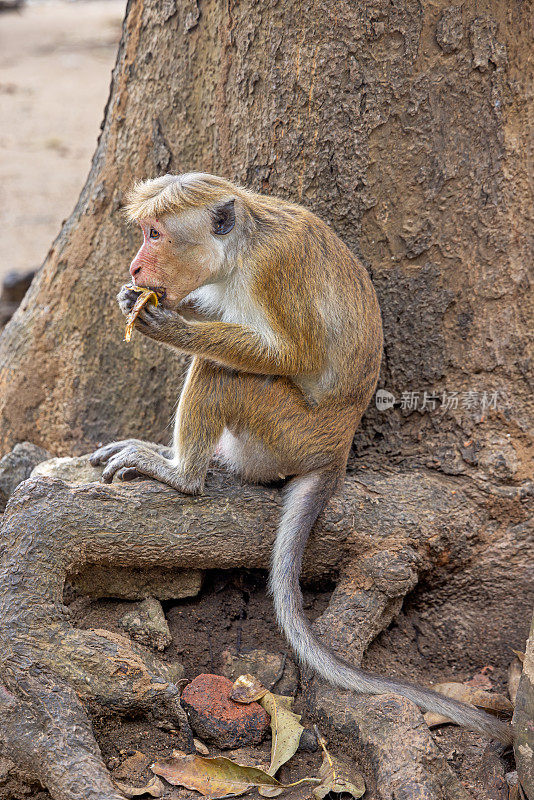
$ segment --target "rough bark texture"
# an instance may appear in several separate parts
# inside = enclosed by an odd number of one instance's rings
[[[514,747],[520,781],[528,799],[534,798],[534,619],[527,643],[523,670],[517,694],[516,707],[513,720],[516,732],[516,739]]]
[[[369,413],[358,446],[399,459],[414,458],[450,473],[481,470],[507,480],[525,478],[531,392],[527,387],[530,302],[525,302],[531,223],[528,166],[533,156],[528,121],[532,109],[531,2],[420,3],[415,0],[331,4],[323,0],[247,2],[137,0],[129,4],[100,141],[85,189],[18,313],[3,334],[0,346],[0,441],[4,450],[26,437],[56,453],[79,452],[102,440],[127,435],[165,439],[182,365],[166,351],[136,336],[131,345],[122,344],[122,322],[113,300],[139,236],[125,225],[119,208],[133,180],[167,171],[206,170],[226,175],[257,189],[302,201],[325,218],[368,264],[380,297],[387,341],[381,383],[398,398],[407,391],[498,391],[500,411],[483,412],[480,405],[443,412],[395,409]]]
[[[127,485],[87,483],[88,463],[78,460],[68,469],[71,479],[77,462],[84,483],[68,483],[56,477],[35,477],[21,483],[9,501],[3,520],[0,557],[0,700],[5,710],[0,744],[2,751],[48,787],[56,800],[115,798],[83,706],[90,702],[113,712],[144,712],[179,726],[181,711],[176,681],[182,670],[160,663],[149,651],[110,631],[73,628],[62,598],[65,579],[88,565],[112,565],[116,568],[267,568],[281,500],[278,490],[234,485],[222,473],[211,474],[205,496],[188,497],[158,483],[144,480]],[[500,560],[510,563],[510,534],[521,542],[517,523],[491,537],[490,517],[483,520],[469,495],[473,487],[423,472],[391,472],[386,479],[376,471],[349,478],[343,493],[332,500],[312,536],[305,558],[304,574],[308,579],[340,574],[338,586],[316,629],[340,654],[359,662],[365,646],[390,622],[405,595],[415,586],[419,575],[443,577],[488,551],[500,538],[508,542]],[[358,746],[368,755],[368,765],[381,800],[392,800],[401,796],[435,800],[463,794],[435,748],[418,712],[409,703],[394,698],[335,700],[335,692],[314,681],[314,712],[345,733],[356,725]],[[526,598],[531,558],[523,552],[522,569],[501,574],[501,590]],[[488,608],[480,624],[487,636]],[[522,498],[516,497],[518,515],[524,514]],[[357,528],[354,523],[354,508],[359,508]]]

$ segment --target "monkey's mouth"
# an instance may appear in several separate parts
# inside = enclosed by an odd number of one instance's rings
[[[160,303],[164,301],[166,297],[167,293],[166,289],[164,287],[158,286],[148,286],[145,288],[147,288],[154,292],[157,296]]]

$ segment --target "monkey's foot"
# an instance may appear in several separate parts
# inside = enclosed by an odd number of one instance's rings
[[[185,474],[166,456],[161,452],[169,450],[153,444],[133,439],[112,443],[101,448],[91,455],[89,460],[93,466],[105,464],[102,474],[102,481],[110,484],[115,476],[120,480],[127,481],[140,476],[157,480],[184,494],[196,495],[201,493],[203,486],[203,477]]]
[[[172,458],[172,449],[162,445],[131,438],[129,439],[112,442],[99,448],[89,455],[89,461],[92,466],[100,466],[106,464],[114,456],[126,448],[140,446],[158,454],[166,458]]]

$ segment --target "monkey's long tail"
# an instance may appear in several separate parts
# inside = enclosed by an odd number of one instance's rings
[[[274,549],[270,581],[270,590],[273,596],[277,619],[290,644],[303,664],[307,665],[332,684],[355,692],[375,694],[396,693],[412,701],[423,710],[442,714],[463,727],[477,731],[508,744],[512,743],[512,730],[511,726],[491,715],[448,698],[431,690],[365,672],[340,659],[328,648],[320,643],[312,631],[303,611],[302,596],[299,581],[303,554],[311,529],[333,493],[338,477],[335,473],[314,472],[308,475],[296,478],[289,484],[281,521]]]

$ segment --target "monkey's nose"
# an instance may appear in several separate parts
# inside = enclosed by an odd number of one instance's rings
[[[140,272],[142,267],[140,266],[135,266],[132,264],[130,268],[130,274],[134,277]]]

